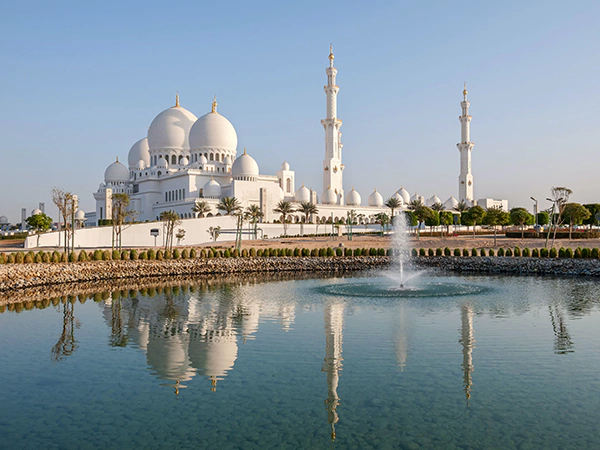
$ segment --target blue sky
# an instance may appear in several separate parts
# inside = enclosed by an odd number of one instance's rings
[[[84,211],[94,210],[93,193],[103,178],[104,169],[118,156],[124,162],[131,144],[144,136],[153,117],[174,103],[175,91],[179,91],[182,105],[199,116],[209,111],[213,94],[218,96],[219,111],[236,126],[240,151],[245,147],[257,159],[262,173],[273,174],[285,159],[296,172],[296,182],[321,191],[321,170],[324,148],[321,120],[325,113],[324,83],[329,43],[333,42],[340,89],[338,107],[343,133],[346,191],[354,186],[365,199],[375,187],[387,197],[402,186],[421,195],[457,196],[459,121],[462,84],[467,81],[471,106],[475,197],[507,198],[512,206],[531,207],[530,195],[544,200],[553,185],[566,185],[574,191],[573,202],[600,202],[598,171],[600,167],[599,83],[600,3],[594,2],[315,2],[55,2],[6,3],[0,16],[0,59],[2,63],[0,124],[2,171],[0,214],[19,221],[21,207],[32,210],[43,200],[51,217],[58,216],[49,196],[54,185],[78,194]]]

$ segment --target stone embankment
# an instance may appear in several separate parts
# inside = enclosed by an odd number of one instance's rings
[[[0,292],[14,291],[36,287],[85,282],[94,282],[152,277],[158,279],[186,275],[217,275],[284,272],[300,273],[313,272],[334,272],[357,271],[389,265],[389,257],[369,256],[367,257],[284,257],[262,258],[221,258],[207,259],[203,258],[153,261],[145,260],[115,260],[66,263],[24,264],[10,264],[0,265]]]
[[[424,257],[420,256],[413,259],[415,266],[426,269],[437,269],[445,271],[464,273],[518,274],[529,275],[588,276],[600,276],[600,259],[541,258],[519,257],[485,257],[443,256]]]

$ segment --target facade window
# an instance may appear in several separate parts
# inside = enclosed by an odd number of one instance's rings
[[[286,190],[287,192],[291,192],[291,180],[289,177],[286,181]]]
[[[210,161],[214,161],[214,156],[211,152],[209,159]]]

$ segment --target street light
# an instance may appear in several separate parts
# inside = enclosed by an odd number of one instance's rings
[[[534,205],[534,212],[536,229],[537,231],[538,225],[538,203],[537,199],[531,196],[530,198],[535,202]]]

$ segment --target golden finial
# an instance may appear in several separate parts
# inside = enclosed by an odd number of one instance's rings
[[[216,113],[217,111],[217,106],[218,104],[216,100],[216,94],[213,99],[212,106],[212,113]]]
[[[117,155],[116,160],[116,162],[119,162],[118,157]]]
[[[334,56],[332,46],[332,44],[330,44],[330,51],[329,58],[332,62],[334,60]]]
[[[177,90],[176,93],[176,100],[175,107],[180,107],[179,99],[179,95]]]
[[[242,154],[246,155],[247,154],[246,149],[245,147],[244,149],[244,153]]]
[[[466,82],[465,80],[464,85],[463,95],[465,98],[465,100],[468,93],[466,86]]]

